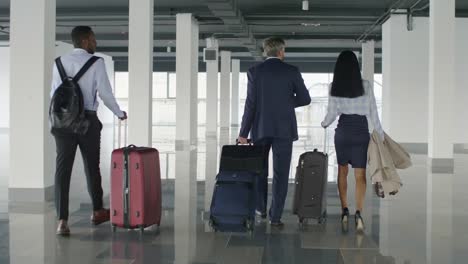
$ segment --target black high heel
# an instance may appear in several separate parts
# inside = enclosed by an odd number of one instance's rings
[[[349,209],[346,207],[342,209],[342,211],[341,220],[343,224],[345,223],[347,224],[349,220]]]
[[[341,219],[342,229],[343,232],[346,233],[348,232],[349,214],[349,210],[346,206],[346,208],[343,208],[342,211]]]
[[[364,223],[361,214],[359,210],[357,210],[355,216],[356,231],[359,233],[363,233],[365,228],[364,225]]]

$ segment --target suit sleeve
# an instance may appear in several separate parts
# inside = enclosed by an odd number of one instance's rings
[[[247,138],[252,127],[256,111],[257,101],[256,89],[255,85],[254,76],[254,70],[250,69],[247,73],[248,81],[247,96],[245,104],[244,112],[242,120],[241,129],[239,135],[241,137]]]
[[[295,103],[295,107],[299,107],[309,105],[311,102],[310,94],[305,85],[301,74],[298,69],[295,73],[294,84]]]

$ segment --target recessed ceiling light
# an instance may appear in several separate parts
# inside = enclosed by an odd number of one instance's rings
[[[319,23],[301,23],[302,26],[309,27],[318,27],[322,25]]]
[[[304,0],[303,2],[302,0],[302,10],[307,11],[309,10],[309,2],[308,0]]]

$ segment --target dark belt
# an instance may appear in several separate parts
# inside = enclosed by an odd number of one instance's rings
[[[86,110],[85,109],[85,114],[88,115],[92,115],[97,116],[97,112],[96,111]]]

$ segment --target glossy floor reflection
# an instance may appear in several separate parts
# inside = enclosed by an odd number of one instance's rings
[[[5,196],[1,196],[0,204],[4,205],[0,215],[0,263],[102,263],[215,264],[262,263],[266,264],[313,263],[373,263],[384,264],[399,263],[403,264],[424,263],[468,263],[468,191],[468,155],[457,155],[455,174],[432,174],[426,166],[426,157],[422,155],[413,155],[414,167],[400,173],[405,185],[396,197],[378,199],[369,189],[364,214],[366,233],[361,235],[355,233],[353,218],[350,223],[348,233],[343,232],[339,219],[340,207],[335,183],[331,182],[328,187],[328,220],[326,224],[320,225],[312,221],[305,227],[298,226],[296,217],[291,215],[292,194],[294,186],[290,185],[284,220],[286,226],[282,229],[271,228],[266,221],[257,221],[254,235],[221,233],[213,233],[208,226],[206,220],[220,150],[217,142],[225,139],[209,138],[197,148],[186,151],[175,151],[163,148],[162,153],[173,153],[175,160],[162,167],[175,174],[175,179],[163,177],[163,220],[160,228],[150,228],[142,235],[135,231],[119,230],[114,235],[108,223],[94,228],[89,222],[90,208],[85,183],[78,166],[74,173],[74,212],[70,218],[72,235],[69,239],[55,236],[55,213],[52,204],[7,204]],[[349,197],[352,213],[354,209],[353,175],[349,175]],[[2,161],[0,168],[3,177],[6,169],[4,160],[8,155],[2,152]],[[295,150],[296,156],[306,149],[298,143]],[[6,191],[4,180],[0,184],[1,192]],[[112,149],[111,143],[106,143],[105,150]],[[336,173],[332,163],[330,173]]]

